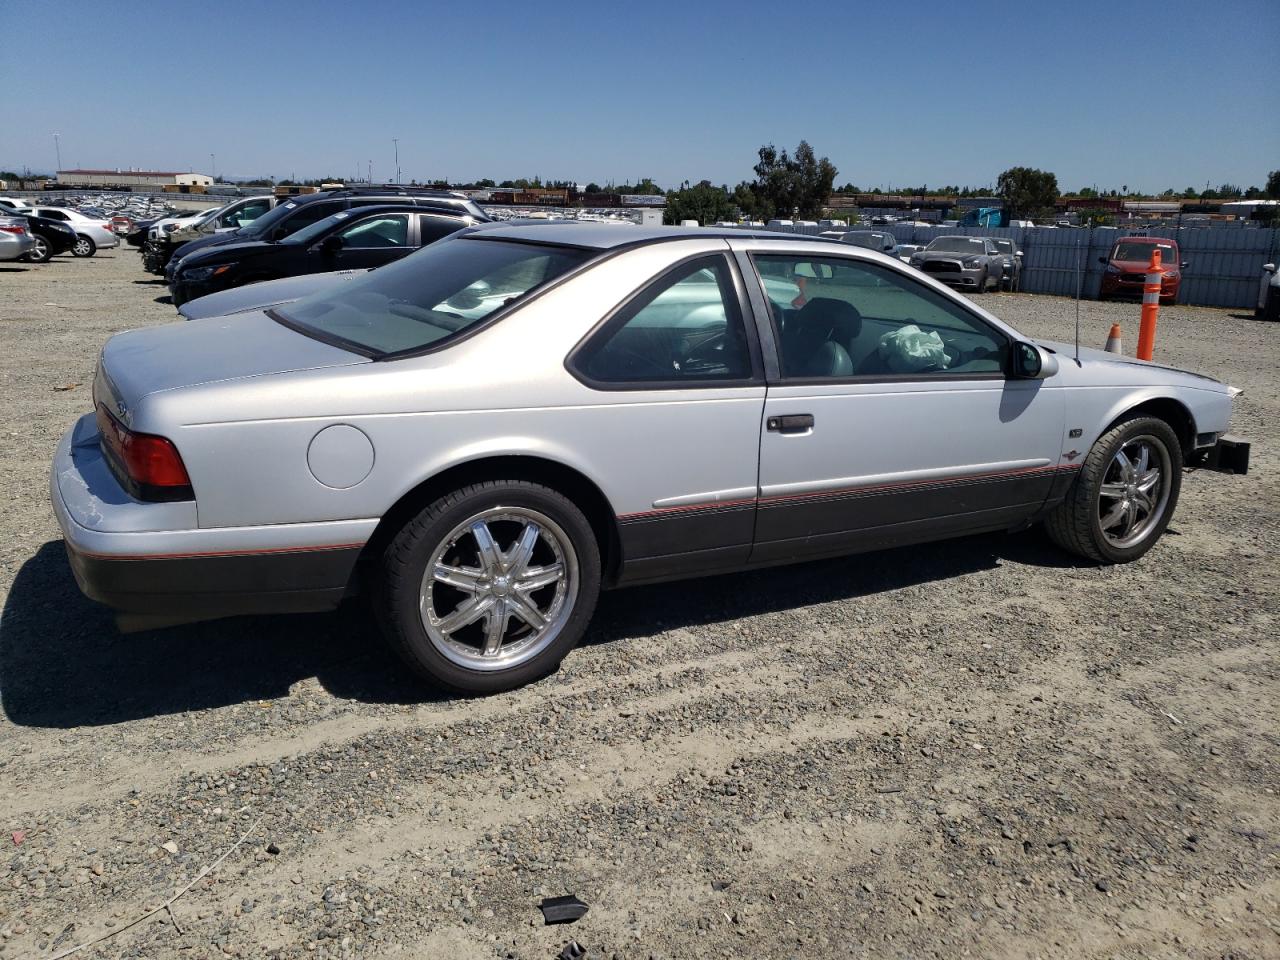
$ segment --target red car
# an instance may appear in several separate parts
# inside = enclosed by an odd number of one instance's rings
[[[1109,256],[1099,258],[1099,262],[1105,265],[1099,298],[1103,300],[1119,297],[1141,297],[1153,249],[1159,248],[1161,255],[1161,281],[1160,304],[1171,304],[1175,302],[1180,284],[1182,270],[1189,264],[1180,261],[1179,250],[1176,241],[1163,238],[1132,236],[1117,240]]]

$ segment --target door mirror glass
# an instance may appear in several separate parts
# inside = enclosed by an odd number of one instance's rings
[[[1014,345],[1012,353],[1013,375],[1022,379],[1045,379],[1052,376],[1058,372],[1058,364],[1056,355],[1034,344],[1027,342],[1019,342]]]

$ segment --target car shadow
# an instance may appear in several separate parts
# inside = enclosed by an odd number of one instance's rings
[[[156,304],[170,305],[174,303],[171,295],[166,295],[154,298],[153,299]]]
[[[383,642],[367,608],[357,600],[327,614],[243,617],[123,635],[116,630],[110,610],[83,597],[69,569],[61,540],[45,543],[19,570],[0,615],[0,709],[17,725],[60,729],[102,725],[287,696],[293,683],[313,677],[335,697],[385,704],[436,702],[452,697],[413,678]],[[994,568],[1005,561],[1048,567],[1074,567],[1077,563],[1034,534],[984,536],[684,582],[633,588],[603,593],[584,644],[592,645],[652,635],[680,626],[705,625],[883,592]]]
[[[136,285],[163,285],[167,283],[166,279],[160,278],[150,280],[135,280],[131,282]]]
[[[866,596],[996,568],[1005,562],[1059,569],[1072,569],[1093,564],[1067,554],[1053,546],[1039,528],[1022,534],[989,534],[699,579],[625,589],[602,594],[584,645],[657,634],[675,627],[705,625]]]
[[[22,267],[0,266],[0,273],[9,273],[26,272],[30,270],[30,267]]]

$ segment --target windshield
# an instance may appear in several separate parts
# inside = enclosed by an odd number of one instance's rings
[[[1111,259],[1117,261],[1136,261],[1149,262],[1154,248],[1159,248],[1163,265],[1168,265],[1176,262],[1177,256],[1172,245],[1164,243],[1121,241],[1116,246]]]
[[[351,211],[341,211],[328,217],[311,224],[283,238],[280,242],[287,244],[305,244],[311,242],[314,238],[318,237],[335,225],[350,217]]]
[[[995,240],[995,244],[998,250],[1003,253],[1009,254],[1013,252],[1013,246],[1012,241],[1006,240]]]
[[[335,290],[323,291],[273,311],[285,321],[346,342],[378,356],[422,349],[460,334],[503,307],[560,276],[587,259],[592,252],[568,248],[515,242],[455,238],[433,244],[398,262],[376,270]]]
[[[298,203],[294,201],[289,201],[278,205],[260,217],[252,221],[250,225],[241,228],[237,231],[237,235],[257,237],[264,235],[278,222],[288,215],[292,210],[298,208]]]
[[[931,252],[954,252],[971,254],[984,252],[985,244],[981,238],[959,237],[942,237],[931,241],[926,249]]]

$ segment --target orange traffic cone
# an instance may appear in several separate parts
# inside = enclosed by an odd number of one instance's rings
[[[1120,324],[1114,323],[1111,327],[1105,347],[1106,352],[1123,355],[1123,349]]]

